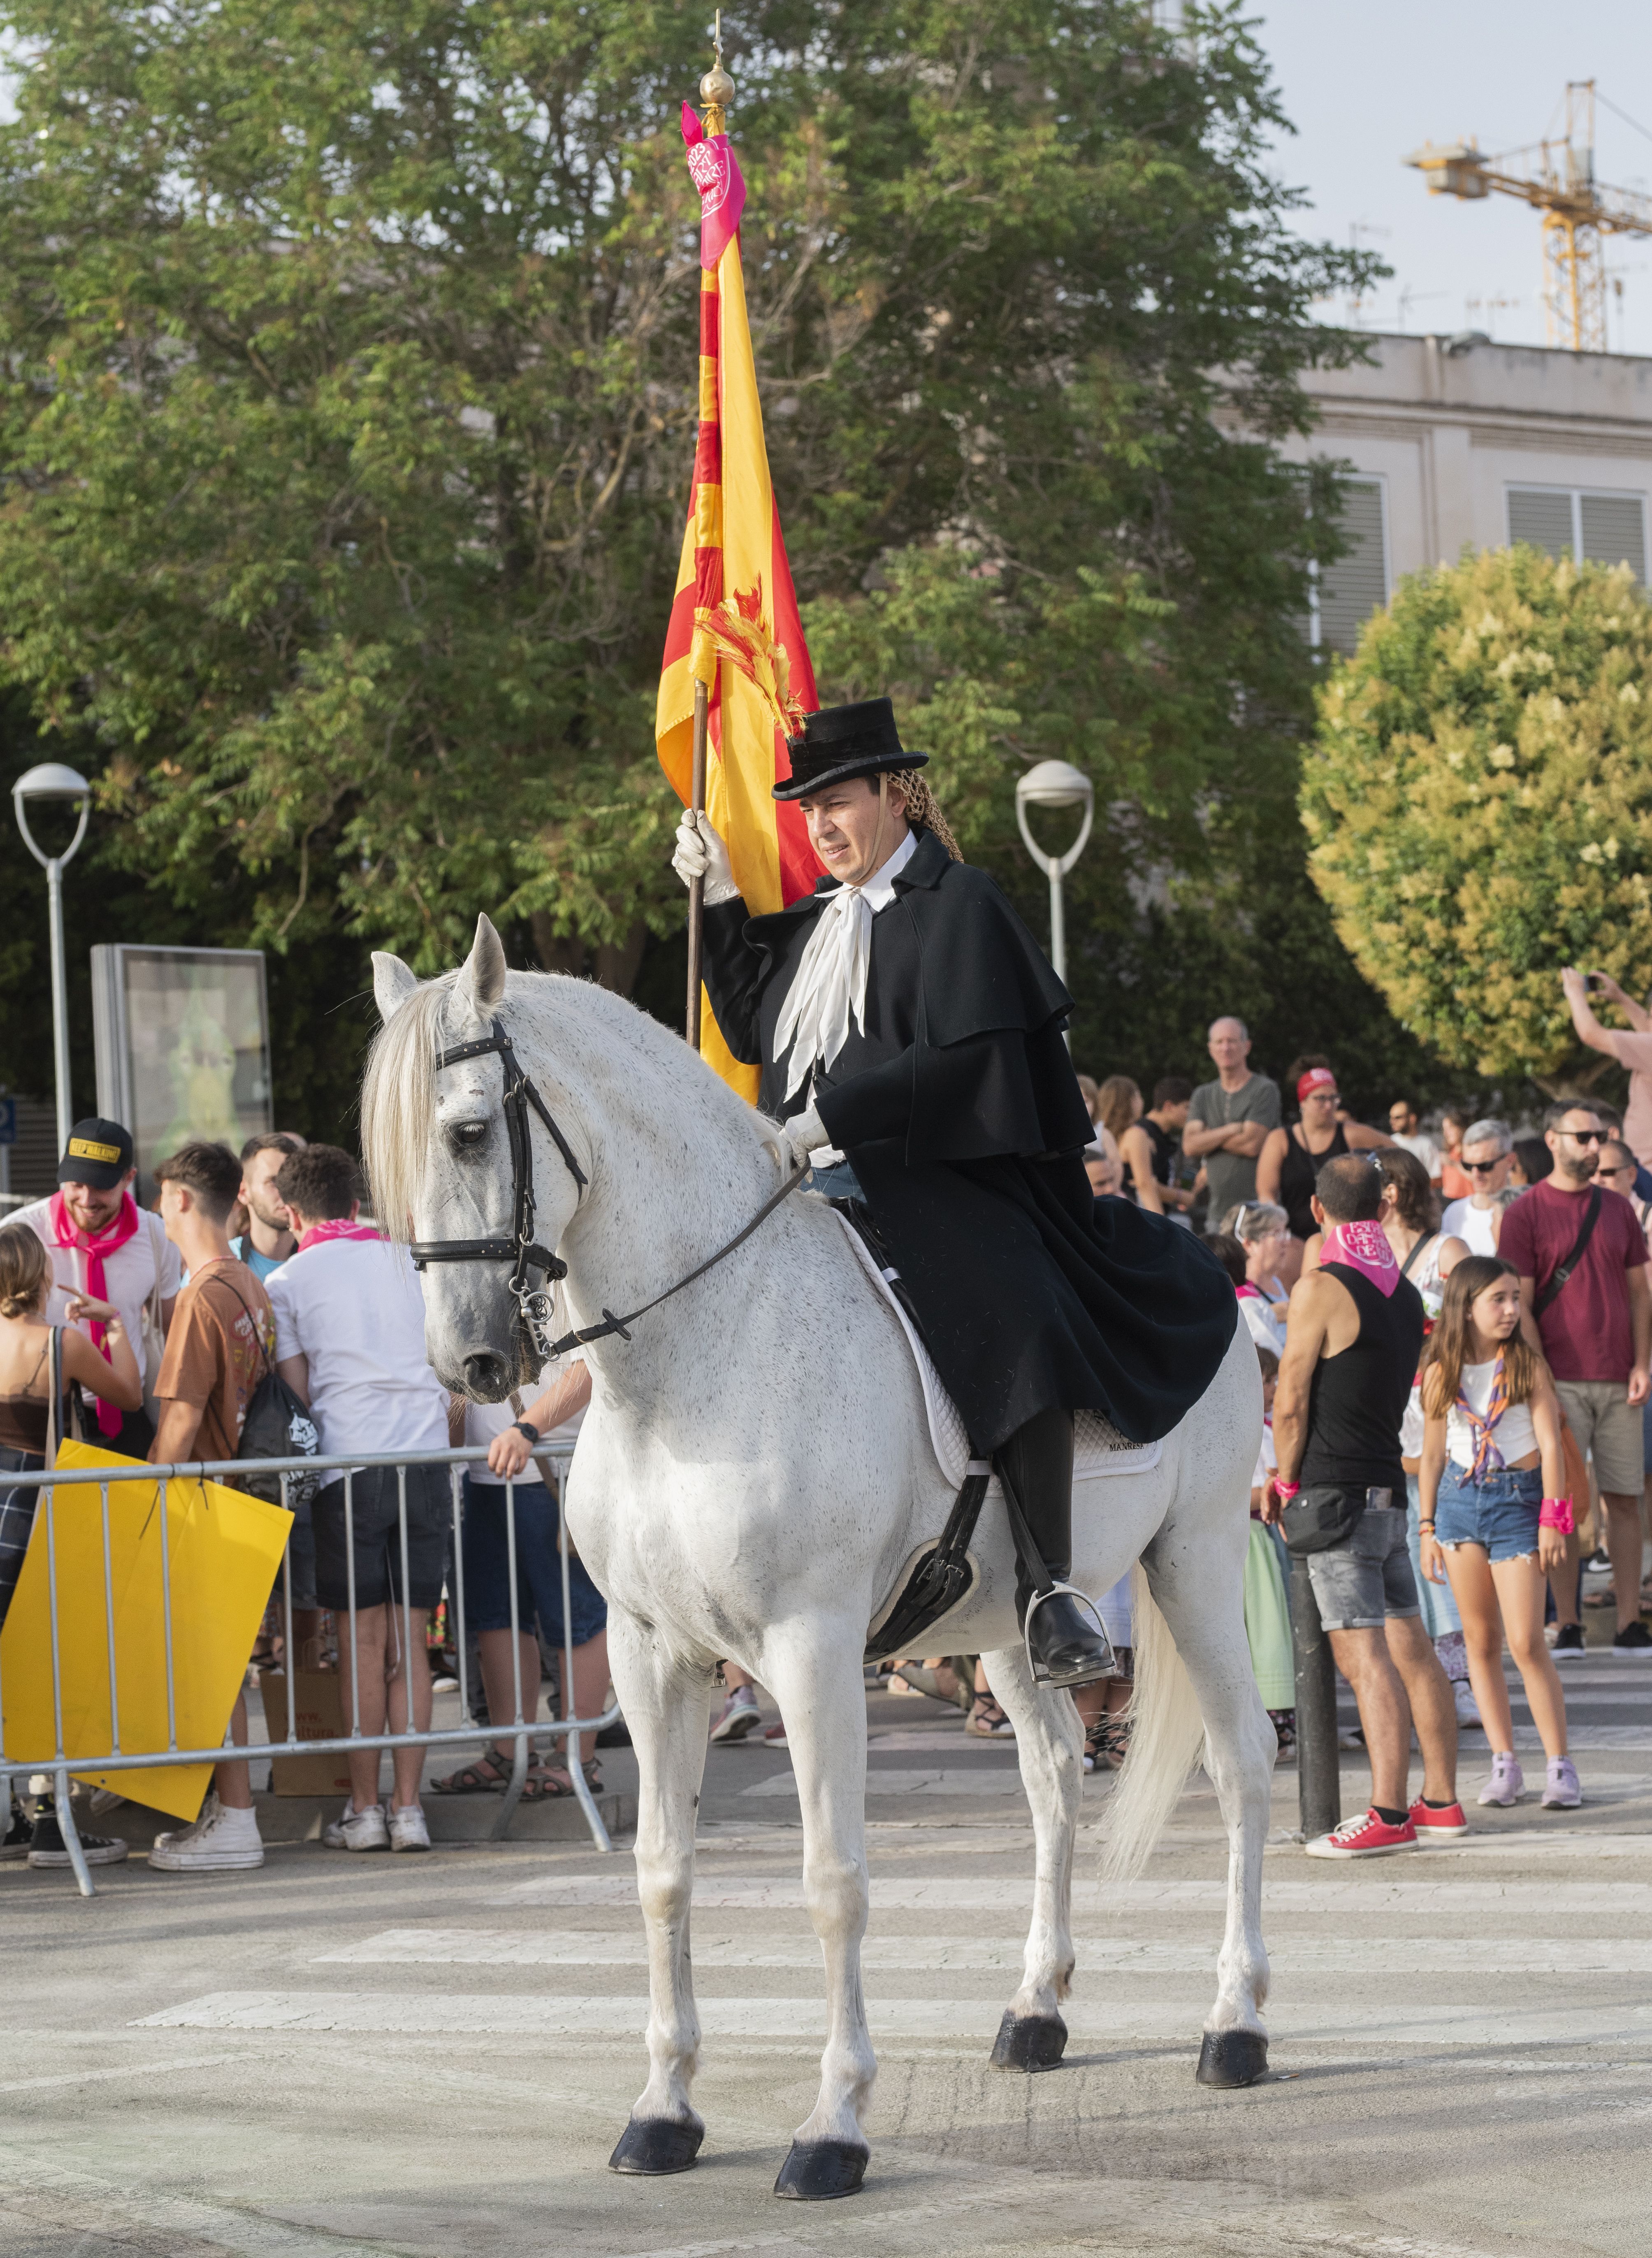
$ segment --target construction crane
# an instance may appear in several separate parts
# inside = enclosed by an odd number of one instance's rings
[[[1472,139],[1439,147],[1428,144],[1403,161],[1424,173],[1430,193],[1477,201],[1496,192],[1520,197],[1542,212],[1543,298],[1548,343],[1578,351],[1606,351],[1606,277],[1601,238],[1613,234],[1652,235],[1652,195],[1602,186],[1594,180],[1595,82],[1569,82],[1565,93],[1565,136],[1499,154],[1484,154]]]

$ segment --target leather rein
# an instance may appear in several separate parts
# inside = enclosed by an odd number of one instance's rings
[[[533,1162],[528,1107],[539,1116],[580,1192],[589,1185],[566,1137],[520,1062],[499,1018],[492,1019],[490,1035],[441,1051],[434,1061],[436,1072],[469,1059],[495,1053],[502,1059],[503,1103],[512,1168],[512,1218],[509,1237],[413,1241],[409,1250],[415,1269],[432,1262],[499,1261],[513,1263],[509,1288],[517,1301],[520,1324],[542,1367],[570,1350],[615,1334],[628,1341],[630,1326],[709,1272],[744,1243],[808,1175],[807,1168],[796,1168],[740,1231],[698,1267],[623,1318],[603,1308],[603,1322],[550,1338],[552,1301],[546,1286],[533,1287],[528,1274],[538,1270],[549,1284],[566,1277],[568,1266],[557,1253],[535,1243]]]

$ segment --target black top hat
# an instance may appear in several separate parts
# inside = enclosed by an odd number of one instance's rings
[[[805,717],[802,735],[787,740],[791,766],[791,777],[772,787],[776,800],[794,800],[829,785],[859,776],[921,768],[930,756],[902,748],[890,699],[880,698],[824,709]]]
[[[133,1146],[131,1135],[121,1124],[93,1116],[74,1124],[57,1171],[58,1183],[79,1182],[101,1190],[113,1189],[133,1165]]]

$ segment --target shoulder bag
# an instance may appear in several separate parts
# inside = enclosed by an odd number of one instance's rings
[[[1556,1300],[1573,1274],[1592,1239],[1601,1211],[1603,1196],[1598,1184],[1590,1190],[1585,1215],[1575,1241],[1565,1259],[1554,1271],[1534,1303],[1534,1317],[1541,1317]]]
[[[231,1281],[223,1278],[205,1282],[225,1284],[248,1317],[266,1371],[249,1400],[237,1445],[231,1455],[239,1459],[314,1458],[318,1452],[319,1434],[308,1409],[276,1369],[254,1314]],[[295,1470],[285,1476],[271,1473],[241,1477],[237,1486],[262,1500],[294,1509],[311,1503],[320,1486],[319,1470]],[[286,1479],[286,1499],[282,1498],[282,1479]]]

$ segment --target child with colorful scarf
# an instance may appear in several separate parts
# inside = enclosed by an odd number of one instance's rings
[[[1564,1694],[1542,1636],[1546,1577],[1563,1556],[1574,1515],[1566,1490],[1558,1402],[1546,1363],[1522,1337],[1520,1274],[1496,1256],[1470,1255],[1452,1269],[1425,1355],[1422,1387],[1425,1425],[1420,1473],[1422,1563],[1430,1581],[1449,1580],[1462,1620],[1474,1694],[1492,1749],[1492,1772],[1478,1800],[1482,1805],[1512,1806],[1521,1794],[1524,1776],[1514,1753],[1512,1717],[1501,1658],[1506,1634],[1548,1759],[1543,1807],[1575,1808],[1583,1800],[1567,1746]]]

